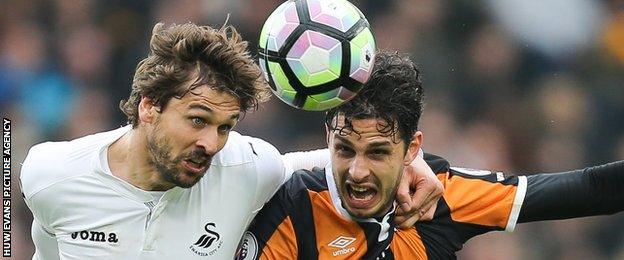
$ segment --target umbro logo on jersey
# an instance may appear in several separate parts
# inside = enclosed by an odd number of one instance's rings
[[[328,244],[330,246],[340,248],[344,248],[349,245],[353,243],[356,239],[351,237],[348,237],[340,236]]]
[[[216,224],[211,222],[205,225],[204,229],[206,233],[201,235],[198,240],[189,247],[191,251],[201,256],[206,256],[213,255],[222,245],[224,241],[220,240],[221,236],[216,230]]]
[[[334,251],[331,255],[336,256],[348,254],[352,252],[355,252],[355,247],[347,247],[350,245],[354,242],[356,241],[356,239],[352,237],[339,236],[339,237],[334,240],[328,244],[329,246],[333,247],[340,248],[340,250]]]

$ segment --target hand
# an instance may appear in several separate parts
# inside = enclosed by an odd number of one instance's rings
[[[419,220],[432,220],[439,198],[443,195],[444,187],[424,160],[419,155],[409,166],[405,167],[397,192],[397,200],[398,206],[395,212],[395,223],[397,223],[398,227],[404,229],[412,227]]]

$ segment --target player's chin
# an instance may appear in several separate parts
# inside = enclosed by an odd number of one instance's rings
[[[349,213],[351,215],[354,217],[363,219],[370,218],[374,218],[379,217],[384,215],[383,209],[382,209],[381,205],[377,205],[374,207],[365,209],[361,208],[357,208],[347,207],[346,209]]]
[[[353,216],[357,218],[366,218],[377,217],[382,215],[386,212],[383,212],[385,203],[385,198],[384,200],[379,192],[375,196],[368,201],[355,200],[352,198],[343,199],[343,202],[347,211]]]
[[[185,171],[180,174],[179,174],[177,179],[175,181],[176,186],[183,188],[189,188],[193,186],[198,183],[201,179],[205,173],[199,174]]]

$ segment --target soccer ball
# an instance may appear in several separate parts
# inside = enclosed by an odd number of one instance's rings
[[[289,0],[279,6],[267,19],[262,29],[259,42],[259,65],[274,94],[287,104],[300,109],[316,111],[326,110],[339,105],[354,97],[370,77],[375,57],[375,41],[368,22],[362,13],[353,5],[345,0]]]

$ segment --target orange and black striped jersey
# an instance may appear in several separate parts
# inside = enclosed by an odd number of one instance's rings
[[[350,216],[342,206],[335,187],[331,167],[309,171],[300,170],[278,191],[259,213],[241,241],[237,255],[237,259],[456,259],[455,254],[467,240],[477,235],[496,230],[512,231],[517,222],[562,218],[611,213],[624,209],[624,196],[618,195],[613,202],[620,203],[588,212],[578,212],[577,205],[568,204],[561,195],[557,196],[554,192],[570,192],[569,188],[575,189],[587,184],[581,180],[587,171],[565,173],[564,179],[550,174],[531,176],[506,176],[499,172],[482,171],[450,167],[447,161],[437,156],[426,154],[425,159],[446,188],[437,206],[433,220],[418,223],[412,228],[405,230],[395,228],[393,211],[380,218],[356,219]],[[608,181],[615,181],[620,188],[624,185],[624,174],[612,175]],[[573,199],[586,199],[575,203],[591,203],[587,195],[572,195]],[[624,166],[619,162],[617,172],[622,173]],[[618,191],[612,187],[608,187],[612,193]],[[532,209],[525,209],[528,203]]]

